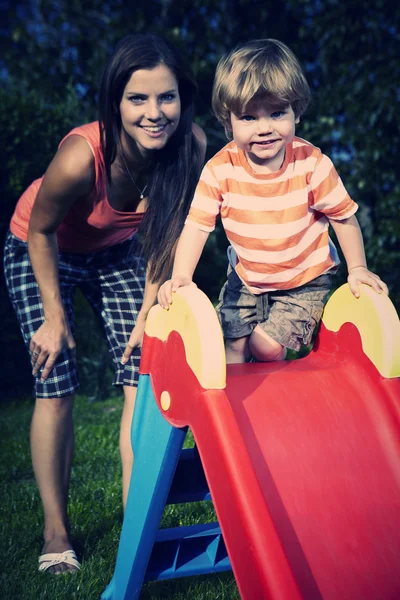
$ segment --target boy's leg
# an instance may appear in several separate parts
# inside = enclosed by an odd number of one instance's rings
[[[239,338],[226,338],[225,342],[226,362],[228,364],[244,363],[249,361],[251,354],[249,346],[249,342],[250,336],[246,336]]]
[[[320,320],[332,286],[332,275],[328,273],[320,276],[305,285],[289,290],[269,292],[270,307],[267,319],[259,322],[252,335],[250,345],[252,353],[258,341],[263,340],[268,356],[273,356],[276,352],[277,358],[258,359],[262,360],[281,360],[285,357],[279,354],[279,347],[283,352],[287,348],[297,351],[311,343],[313,333]]]
[[[268,294],[263,294],[256,296],[249,291],[234,271],[229,266],[227,281],[221,291],[217,310],[225,340],[226,360],[227,364],[248,362],[252,356],[257,360],[262,361],[283,360],[286,355],[286,349],[269,335],[263,331],[258,322],[267,319],[269,310],[268,303]]]
[[[257,325],[253,331],[249,339],[249,348],[252,356],[257,360],[263,362],[284,360],[286,356],[286,348],[281,344],[273,339],[271,336],[264,332],[260,325]]]
[[[246,362],[251,359],[251,354],[249,346],[249,339],[254,327],[257,322],[257,305],[255,296],[246,288],[234,270],[229,265],[227,276],[227,280],[221,290],[219,297],[219,302],[216,309],[223,333],[225,342],[226,360],[227,364],[241,363]]]

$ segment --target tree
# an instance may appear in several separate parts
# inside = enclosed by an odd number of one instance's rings
[[[61,138],[73,125],[96,118],[97,90],[101,72],[113,46],[123,36],[131,32],[151,31],[163,34],[179,47],[190,60],[198,80],[197,121],[207,132],[209,157],[226,143],[222,127],[218,125],[210,110],[212,82],[216,64],[220,56],[243,40],[272,37],[286,42],[300,58],[313,91],[313,101],[297,132],[331,156],[347,188],[360,206],[359,217],[363,229],[369,263],[390,286],[392,299],[400,310],[400,285],[398,277],[400,225],[398,216],[400,185],[397,174],[398,137],[400,77],[399,34],[400,9],[387,0],[354,0],[351,4],[333,0],[288,0],[280,4],[250,0],[163,0],[124,2],[120,0],[91,0],[83,5],[77,0],[18,0],[9,7],[9,21],[0,31],[0,98],[3,108],[0,118],[1,143],[0,179],[2,186],[4,207],[0,219],[0,242],[4,236],[12,210],[22,190],[43,173]],[[225,237],[220,228],[209,241],[196,274],[197,283],[215,300],[226,273]],[[20,338],[8,302],[3,293],[0,304],[8,319],[5,335],[7,340]],[[11,358],[9,362],[9,381],[16,381]]]
[[[303,125],[305,136],[332,156],[348,189],[360,207],[358,216],[363,230],[369,266],[388,283],[394,303],[400,308],[400,289],[398,273],[400,254],[400,222],[399,218],[400,188],[397,163],[400,150],[400,138],[396,133],[400,115],[399,97],[400,93],[400,44],[399,40],[400,12],[399,6],[394,7],[386,0],[356,0],[351,3],[332,1],[320,3],[312,17],[311,28],[300,32],[306,43],[308,32],[312,32],[317,56],[312,74],[315,88],[315,95],[310,117]]]

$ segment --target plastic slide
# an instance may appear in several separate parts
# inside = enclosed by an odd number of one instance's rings
[[[360,298],[355,300],[346,284],[334,293],[327,305],[317,340],[311,353],[303,359],[273,363],[252,363],[225,367],[223,340],[215,311],[205,295],[194,287],[178,289],[169,312],[154,306],[146,325],[137,402],[132,430],[135,462],[114,577],[101,598],[107,600],[138,599],[143,581],[219,571],[232,567],[242,600],[399,600],[400,592],[400,322],[390,299],[362,285]],[[218,524],[158,530],[165,503],[208,498],[209,490],[218,518]],[[192,430],[196,445],[186,467],[182,447],[187,425]]]

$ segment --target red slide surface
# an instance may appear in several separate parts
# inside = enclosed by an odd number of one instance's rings
[[[337,334],[322,327],[317,345],[308,357],[296,361],[228,366],[226,390],[209,390],[202,388],[186,361],[184,345],[179,334],[173,331],[165,342],[155,338],[146,338],[141,371],[150,373],[156,399],[159,405],[162,392],[167,392],[172,401],[164,417],[175,426],[190,425],[196,441],[241,596],[246,600],[399,600],[400,593],[400,380],[383,378],[362,350],[360,335],[354,325],[344,324]]]
[[[346,600],[386,600],[400,598],[400,416],[399,412],[400,383],[398,379],[384,380],[362,353],[358,333],[353,326],[345,325],[337,336],[325,331],[319,339],[325,338],[326,346],[305,359],[288,364],[233,366],[229,368],[226,392],[278,534],[302,595],[305,599]],[[349,351],[339,354],[334,352],[335,342]]]

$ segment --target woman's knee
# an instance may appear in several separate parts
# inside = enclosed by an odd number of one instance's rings
[[[73,395],[68,395],[70,396],[47,398],[36,398],[35,411],[55,419],[62,419],[68,417],[72,414],[74,397]]]

